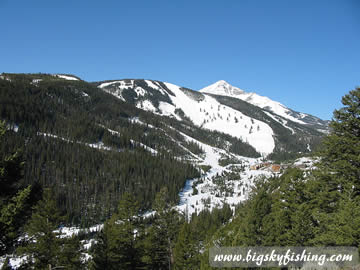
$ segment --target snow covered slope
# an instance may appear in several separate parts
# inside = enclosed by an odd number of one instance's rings
[[[198,91],[204,93],[208,93],[216,95],[227,96],[240,99],[258,107],[265,109],[291,121],[301,124],[312,124],[316,123],[320,124],[324,124],[322,120],[316,117],[312,116],[308,114],[296,112],[288,108],[282,104],[267,97],[258,95],[258,94],[250,92],[245,92],[245,91],[231,85],[223,80],[217,82]]]
[[[161,83],[154,81],[145,80],[146,84],[142,85],[132,80],[126,81],[118,81],[101,83],[98,87],[112,94],[123,100],[132,101],[125,97],[130,95],[126,90],[132,89],[132,100],[138,108],[156,113],[156,114],[169,116],[181,120],[184,118],[188,118],[196,125],[209,130],[215,130],[232,136],[240,139],[244,142],[247,142],[256,149],[256,151],[266,156],[273,151],[275,146],[275,142],[273,137],[274,133],[270,126],[266,123],[248,116],[228,106],[222,104],[209,95],[195,92],[170,83]],[[160,98],[153,98],[158,95]]]

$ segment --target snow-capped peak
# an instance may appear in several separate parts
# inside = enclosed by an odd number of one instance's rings
[[[231,85],[227,82],[223,80],[219,80],[213,84],[200,90],[200,92],[208,93],[213,94],[219,95],[234,96],[239,95],[245,93],[244,91],[238,88]]]

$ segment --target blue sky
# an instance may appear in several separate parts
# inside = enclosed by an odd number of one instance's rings
[[[196,0],[90,1],[0,0],[0,51],[0,72],[15,72],[72,73],[88,81],[127,78],[142,78],[162,80],[197,90],[222,79],[237,87],[266,96],[298,111],[310,113],[324,119],[331,119],[334,108],[341,108],[340,98],[356,86],[360,86],[360,0],[318,0],[314,1],[246,0],[204,1]]]

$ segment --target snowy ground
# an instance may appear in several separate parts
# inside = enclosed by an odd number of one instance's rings
[[[190,217],[193,213],[197,213],[206,208],[210,210],[216,207],[220,207],[225,203],[229,204],[233,211],[237,204],[247,199],[256,179],[263,177],[269,178],[280,174],[272,172],[267,166],[253,171],[249,166],[262,163],[262,158],[249,158],[236,155],[200,142],[182,133],[186,140],[196,142],[204,150],[205,154],[199,165],[207,165],[212,166],[210,170],[197,179],[191,179],[186,182],[185,186],[179,194],[181,203],[177,206],[178,210],[186,214]],[[310,170],[315,168],[314,165],[317,160],[309,157],[303,157],[296,160],[292,166],[300,168],[304,170]],[[219,160],[225,156],[230,157],[238,161],[234,164],[230,164],[226,166],[219,165]]]
[[[197,142],[204,151],[205,155],[199,165],[206,165],[211,166],[211,169],[203,174],[200,178],[187,180],[184,189],[179,193],[180,199],[180,203],[177,207],[179,211],[186,213],[189,217],[194,213],[198,213],[207,207],[210,210],[217,207],[221,207],[225,203],[229,204],[233,210],[238,203],[247,199],[255,180],[259,177],[269,177],[275,174],[267,170],[251,170],[249,166],[259,163],[261,159],[247,158],[229,153],[222,149],[219,149],[200,142],[182,133],[187,141]],[[219,164],[219,160],[223,158],[225,155],[239,161],[235,164],[230,164],[224,167]]]
[[[190,217],[193,213],[198,213],[206,208],[210,210],[217,207],[221,207],[225,203],[229,204],[232,209],[234,210],[237,204],[247,199],[250,191],[256,179],[263,176],[268,177],[273,174],[268,171],[254,170],[250,170],[248,164],[245,163],[246,168],[243,172],[239,172],[236,177],[234,177],[224,180],[225,175],[233,171],[226,168],[222,168],[212,169],[200,179],[192,179],[187,181],[183,190],[179,193],[180,199],[180,203],[177,207],[180,211],[186,214]],[[221,180],[215,176],[217,175],[223,178]],[[198,192],[194,194],[194,186]]]
[[[21,256],[21,257],[14,255],[8,255],[0,257],[0,269],[1,269],[6,259],[6,257],[9,257],[9,262],[12,267],[12,268],[16,269],[20,267],[22,263],[26,261],[27,257],[25,256]]]

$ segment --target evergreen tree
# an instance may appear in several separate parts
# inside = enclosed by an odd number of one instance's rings
[[[326,215],[320,216],[320,221],[323,225],[322,226],[322,231],[315,236],[313,242],[317,244],[327,245],[350,246],[360,246],[360,199],[359,197],[355,200],[345,199],[340,201],[338,209],[332,213]]]
[[[50,190],[46,189],[44,193],[43,198],[36,206],[33,214],[25,229],[25,230],[28,235],[29,239],[26,247],[20,249],[20,251],[29,255],[29,264],[38,269],[48,269],[49,265],[53,267],[57,266],[60,250],[60,241],[57,234],[53,231],[57,229],[60,222],[60,216],[57,209]]]
[[[360,195],[359,191],[360,163],[360,89],[358,88],[342,98],[344,107],[334,112],[334,119],[331,123],[331,132],[324,140],[324,145],[319,155],[321,160],[317,165],[319,169],[306,173],[297,169],[289,169],[281,176],[257,183],[248,201],[243,203],[239,208],[236,216],[233,221],[217,234],[222,236],[221,243],[229,245],[337,245],[360,246]]]
[[[320,153],[321,159],[319,165],[321,172],[316,175],[319,182],[318,195],[318,200],[319,206],[316,218],[320,222],[313,242],[318,243],[332,245],[359,245],[360,239],[359,232],[358,234],[360,215],[359,209],[360,187],[360,88],[351,91],[341,99],[344,106],[340,110],[335,110],[333,119],[330,124],[331,130],[330,134],[325,138],[323,148]]]
[[[352,196],[356,196],[360,195],[360,113],[360,88],[356,89],[351,91],[342,98],[343,108],[334,111],[334,117],[330,124],[331,132],[324,141],[324,148],[321,154],[321,161],[322,169],[329,171],[333,176],[332,180],[337,182],[337,189],[341,192],[345,189],[352,190]]]
[[[41,196],[41,188],[40,190],[36,184],[33,190],[30,185],[23,189],[19,189],[20,185],[19,183],[22,177],[22,171],[23,165],[22,156],[18,150],[15,153],[7,155],[5,152],[1,153],[0,158],[0,229],[1,233],[0,238],[0,256],[8,252],[12,252],[16,245],[17,239],[22,232],[23,227],[30,213],[32,205],[36,202],[38,195],[34,194],[38,192]],[[0,147],[2,150],[6,143],[4,139],[6,128],[4,122],[0,122]]]
[[[81,269],[85,268],[82,262],[81,247],[79,238],[76,236],[71,236],[73,237],[61,239],[61,244],[59,256],[59,260],[58,265],[62,266],[64,269],[75,270]]]
[[[184,269],[195,270],[199,269],[199,251],[198,244],[196,238],[193,234],[192,230],[191,225],[185,222],[181,227],[176,244],[174,250],[174,257],[175,261],[174,265],[175,269],[181,270]]]
[[[30,269],[46,269],[58,267],[66,267],[66,269],[81,269],[80,260],[80,255],[78,239],[74,238],[69,240],[59,238],[59,233],[55,232],[63,218],[60,215],[51,191],[47,188],[43,194],[43,198],[36,206],[29,222],[25,228],[28,238],[24,246],[19,248],[19,252],[28,256],[27,265]]]
[[[92,267],[94,269],[115,269],[140,269],[141,265],[141,259],[140,234],[142,234],[141,221],[139,214],[139,205],[134,196],[128,193],[125,193],[120,201],[117,212],[105,223],[103,231],[100,235],[99,241],[95,248],[94,261]]]
[[[0,188],[1,186],[0,193],[0,208],[6,201],[6,200],[10,198],[15,195],[19,187],[19,182],[23,176],[22,171],[23,173],[23,166],[24,164],[22,155],[20,149],[14,153],[6,155],[3,153],[1,153],[0,158]],[[0,121],[0,138],[1,148],[2,150],[5,143],[4,138],[6,131],[5,121]]]
[[[143,260],[147,265],[149,269],[171,269],[174,262],[174,248],[182,219],[180,215],[173,207],[171,203],[169,203],[167,188],[162,188],[157,194],[154,202],[155,218],[148,232],[147,237],[144,243],[145,253]]]
[[[107,236],[108,234],[106,231],[108,227],[104,227],[97,235],[97,242],[96,242],[92,256],[93,256],[92,260],[90,264],[90,269],[96,270],[99,269],[111,269],[111,261],[108,255],[109,254],[108,249],[108,240]]]
[[[60,240],[57,233],[53,231],[57,229],[60,222],[60,216],[57,209],[50,190],[46,189],[43,195],[43,199],[38,203],[30,220],[25,229],[26,232],[29,238],[25,247],[18,249],[29,256],[29,265],[31,265],[37,269],[48,269],[49,265],[53,267],[57,266],[60,250]]]
[[[26,209],[28,199],[31,191],[31,186],[23,190],[19,191],[17,195],[12,198],[10,202],[1,208],[0,225],[1,234],[0,241],[0,249],[2,255],[7,251],[14,247],[14,243],[16,239],[20,234],[24,216],[23,215],[25,207]]]
[[[252,246],[261,245],[263,241],[265,234],[267,233],[265,223],[266,217],[271,213],[272,200],[270,190],[272,190],[268,182],[263,179],[259,179],[250,195],[250,199],[240,206],[237,215],[236,220],[240,223],[238,229],[237,227],[236,232],[232,241],[234,245],[247,245]]]

